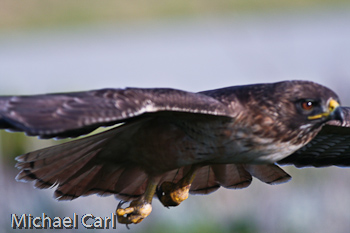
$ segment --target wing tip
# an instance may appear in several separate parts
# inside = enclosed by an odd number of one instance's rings
[[[247,187],[251,184],[252,180],[252,178],[248,179],[247,179],[238,183],[233,184],[228,186],[223,186],[224,188],[231,189],[242,189]]]
[[[272,181],[266,182],[267,184],[274,185],[285,183],[289,182],[292,178],[289,174],[286,173],[284,176],[281,176],[276,179]]]

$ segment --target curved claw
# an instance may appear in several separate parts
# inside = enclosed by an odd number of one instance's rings
[[[139,223],[151,213],[152,209],[152,207],[150,203],[145,202],[137,200],[134,201],[129,204],[129,207],[123,208],[121,208],[122,204],[126,203],[121,202],[119,203],[116,211],[118,222],[124,224],[129,224],[133,223],[135,224]]]
[[[118,205],[116,211],[116,213],[118,209],[121,209],[122,205],[126,203],[126,201],[121,200]]]
[[[156,187],[159,181],[159,178],[151,177],[148,183],[144,194],[137,199],[131,202],[129,206],[130,207],[122,208],[122,205],[126,202],[124,201],[120,201],[117,207],[116,212],[118,222],[127,225],[132,223],[136,224],[139,223],[151,213],[152,209],[152,207],[151,202],[156,190]]]
[[[118,213],[118,209],[123,209],[120,207],[123,207],[121,206],[127,202],[122,200],[121,200],[118,205],[116,211],[116,213]],[[129,231],[130,229],[128,225],[130,225],[128,223],[124,223],[126,224],[126,227]],[[121,221],[119,221],[121,217],[117,214],[118,220],[119,223]]]

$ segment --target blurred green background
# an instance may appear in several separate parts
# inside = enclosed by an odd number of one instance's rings
[[[136,86],[141,87],[171,87],[194,91],[241,84],[278,81],[288,79],[308,79],[329,86],[339,94],[344,105],[350,106],[350,94],[348,90],[350,85],[350,2],[338,0],[272,1],[241,0],[233,1],[158,1],[104,1],[2,0],[0,4],[0,94],[7,95],[73,91],[112,87]],[[178,207],[166,209],[155,200],[152,214],[139,225],[132,225],[130,231],[120,224],[116,230],[103,230],[103,232],[348,232],[350,228],[350,187],[349,182],[350,168],[313,168],[297,169],[293,167],[285,167],[293,177],[293,181],[273,187],[256,180],[245,190],[220,190],[208,196],[192,196]],[[96,196],[83,197],[71,202],[57,202],[52,198],[53,190],[36,190],[29,184],[16,182],[15,156],[61,142],[53,140],[40,140],[17,133],[0,131],[0,206],[0,232],[22,232],[10,229],[10,213],[40,215],[44,212],[50,216],[72,216],[74,212],[81,216],[86,213],[104,217],[115,211],[118,201],[111,197],[103,198]],[[101,232],[84,229],[80,224],[79,230],[64,230],[68,232]],[[25,230],[29,232],[50,232],[55,230]]]
[[[219,0],[215,1],[203,0],[190,1],[180,0],[176,1],[166,0],[161,1],[157,0],[144,1],[140,0],[126,1],[114,1],[110,0],[94,1],[89,0],[85,1],[32,0],[24,1],[2,0],[0,4],[0,27],[5,29],[24,28],[52,27],[102,23],[109,22],[113,23],[118,22],[134,22],[146,20],[153,20],[160,21],[165,19],[169,19],[203,17],[210,15],[216,16],[238,14],[265,12],[308,11],[329,8],[337,8],[348,7],[349,2],[345,0],[304,0],[288,1],[266,0],[262,1],[254,0]]]

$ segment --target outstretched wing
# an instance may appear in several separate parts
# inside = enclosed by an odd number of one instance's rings
[[[230,115],[229,108],[221,102],[209,96],[203,94],[187,92],[181,90],[160,88],[152,89],[126,88],[128,89],[106,89],[83,92],[39,95],[29,96],[16,96],[0,97],[0,128],[15,131],[23,131],[28,135],[34,136],[36,135],[42,138],[61,137],[59,138],[74,137],[88,133],[101,126],[107,126],[126,121],[144,114],[162,111],[170,111],[194,113],[226,116]]]
[[[285,164],[292,164],[298,167],[302,167],[311,166],[317,167],[332,166],[332,165],[339,166],[350,166],[350,107],[341,107],[344,115],[344,120],[343,124],[338,121],[331,121],[327,123],[316,137],[306,145],[291,155],[280,161],[278,163],[282,165]]]

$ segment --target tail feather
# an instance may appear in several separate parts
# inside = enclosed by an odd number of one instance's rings
[[[86,151],[81,151],[78,153],[73,154],[69,157],[65,156],[58,160],[52,161],[52,163],[44,163],[46,165],[35,166],[36,162],[31,161],[30,164],[34,164],[30,167],[34,167],[32,169],[28,168],[28,165],[24,165],[25,168],[17,175],[16,179],[24,181],[37,180],[36,184],[35,186],[39,188],[42,187],[44,188],[48,186],[51,186],[56,183],[63,183],[70,179],[75,175],[78,175],[88,162],[92,160],[97,153],[98,153],[100,149],[95,149],[95,151],[91,151],[87,154]],[[40,182],[44,186],[39,185]],[[44,164],[40,161],[39,159],[40,164]],[[74,143],[71,144],[74,146]]]
[[[118,133],[119,129],[117,128],[99,134],[54,146],[36,151],[17,157],[18,162],[16,166],[21,170],[15,179],[22,181],[35,181],[34,185],[38,188],[48,188],[58,186],[54,196],[60,200],[70,200],[83,195],[87,195],[95,193],[100,193],[104,195],[125,191],[126,192],[132,191],[138,193],[143,192],[133,187],[134,190],[128,190],[127,184],[130,178],[126,177],[132,173],[124,174],[125,181],[117,181],[123,177],[122,173],[126,173],[124,167],[120,165],[112,163],[109,161],[105,162],[97,159],[97,155],[110,139]]]
[[[244,169],[243,165],[237,164],[239,165],[233,164],[228,164],[226,165],[213,165],[213,170],[215,174],[215,176],[220,185],[224,187],[225,188],[235,189],[239,189],[247,187],[251,184],[252,178],[251,174]]]
[[[244,165],[245,168],[249,173],[263,182],[270,184],[278,184],[282,183],[287,182],[291,179],[291,176],[288,174],[282,169],[276,165],[274,164],[264,164],[262,165]]]
[[[89,188],[94,186],[95,182],[94,177],[99,173],[102,168],[102,165],[96,165],[98,166],[93,166],[90,170],[82,174],[76,178],[71,180],[68,182],[59,185],[56,191],[55,192],[54,197],[60,200],[71,200],[83,195],[84,195]]]
[[[96,147],[100,147],[100,149],[109,138],[109,135],[113,132],[112,130],[100,134],[85,138],[80,139],[43,149],[32,152],[16,157],[17,162],[16,167],[19,169],[24,169],[28,168],[32,169],[36,168],[40,168],[57,161],[67,157],[71,160],[71,156],[80,153],[87,153],[96,149]]]
[[[114,189],[116,193],[120,196],[128,197],[128,196],[132,197],[133,196],[135,197],[143,194],[145,191],[147,184],[148,177],[144,171],[137,167],[131,167],[129,168],[125,168],[123,172],[121,174],[115,185]]]
[[[105,166],[94,178],[95,183],[92,186],[94,187],[91,189],[86,191],[84,195],[97,194],[103,196],[107,196],[113,194],[119,199],[126,201],[134,199],[142,195],[145,191],[148,179],[148,176],[141,170],[135,167],[129,167],[119,166],[113,169],[111,168],[109,169]]]
[[[96,193],[102,196],[105,196],[110,195],[116,193],[115,188],[116,184],[119,179],[121,174],[124,170],[120,165],[113,170],[106,169],[106,167],[103,168],[105,169],[100,170],[100,173],[93,178],[96,180],[96,185],[95,183],[94,189],[88,190],[85,195],[89,195],[95,193]]]

